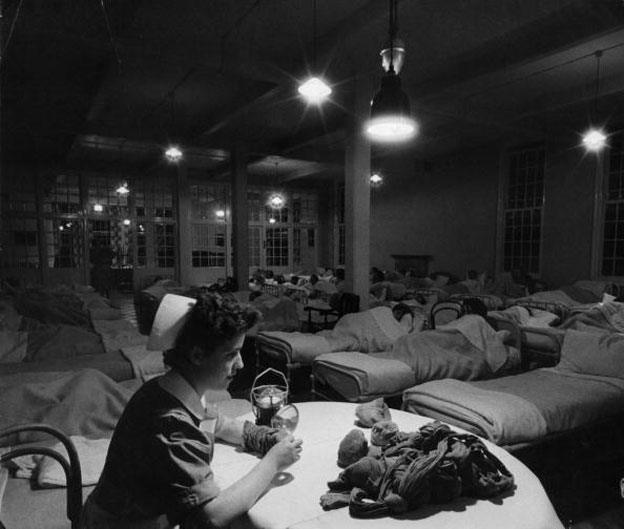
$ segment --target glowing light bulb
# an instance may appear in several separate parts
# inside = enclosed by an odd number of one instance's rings
[[[93,209],[96,212],[102,212],[103,210],[103,205],[98,203],[99,204],[94,204]]]
[[[592,128],[585,133],[582,140],[585,147],[588,151],[597,152],[603,149],[606,145],[607,137],[603,131],[598,129]]]
[[[216,217],[221,219],[225,218],[225,211],[223,210],[217,210],[215,213]]]
[[[167,160],[173,163],[177,162],[182,158],[183,154],[179,147],[172,145],[167,148],[165,152],[165,156]]]
[[[311,77],[298,87],[298,91],[309,103],[316,104],[320,103],[331,94],[332,90],[322,79],[315,77]]]
[[[269,203],[272,208],[282,208],[285,202],[284,198],[280,195],[279,194],[275,194],[269,199]]]
[[[116,192],[122,195],[125,195],[129,193],[129,188],[127,187],[127,183],[122,183],[116,190]]]
[[[271,219],[270,217],[268,221],[270,224],[274,224],[276,223],[276,219],[271,217]]]
[[[376,185],[380,184],[383,180],[382,176],[376,173],[375,173],[370,176],[370,181],[372,185]]]
[[[125,219],[124,218],[123,223],[125,226],[129,226],[131,223],[130,219]]]

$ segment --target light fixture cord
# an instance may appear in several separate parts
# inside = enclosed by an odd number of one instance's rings
[[[317,60],[317,52],[316,48],[317,40],[317,0],[314,0],[313,5],[313,58],[312,60],[313,72],[316,72]]]
[[[389,27],[390,49],[390,57],[389,72],[394,72],[393,58],[394,54],[394,42],[396,35],[397,31],[396,14],[396,0],[389,0]]]
[[[594,119],[598,121],[598,103],[600,88],[600,71],[601,59],[603,52],[602,50],[598,50],[595,52],[596,62],[596,80],[595,84],[594,105]]]

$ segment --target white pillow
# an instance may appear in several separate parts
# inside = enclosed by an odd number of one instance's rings
[[[565,335],[561,351],[561,359],[557,366],[559,370],[585,374],[594,375],[624,379],[624,335],[604,332],[585,332],[573,330],[568,330]]]

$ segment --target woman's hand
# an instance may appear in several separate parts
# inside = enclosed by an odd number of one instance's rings
[[[289,435],[277,443],[267,452],[265,457],[273,460],[278,470],[281,471],[299,460],[302,449],[302,439],[294,439],[292,435]]]

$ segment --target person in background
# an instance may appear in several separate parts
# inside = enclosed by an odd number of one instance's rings
[[[214,294],[199,294],[193,306],[193,299],[180,297],[185,306],[177,309],[169,330],[160,333],[159,345],[165,349],[164,360],[171,368],[169,372],[144,384],[130,400],[115,428],[102,474],[96,487],[87,500],[82,513],[81,529],[163,529],[179,525],[186,529],[203,529],[228,526],[237,518],[249,510],[270,485],[276,474],[299,460],[302,443],[284,431],[235,420],[216,412],[207,412],[205,393],[225,390],[243,364],[240,353],[246,330],[256,323],[257,312]],[[216,438],[264,456],[247,475],[222,491],[215,482],[210,466]],[[165,298],[154,321],[156,330],[174,308]],[[174,336],[171,346],[167,343],[167,333]]]
[[[336,290],[339,294],[345,291],[345,272],[344,268],[337,268],[335,274],[335,284]]]

